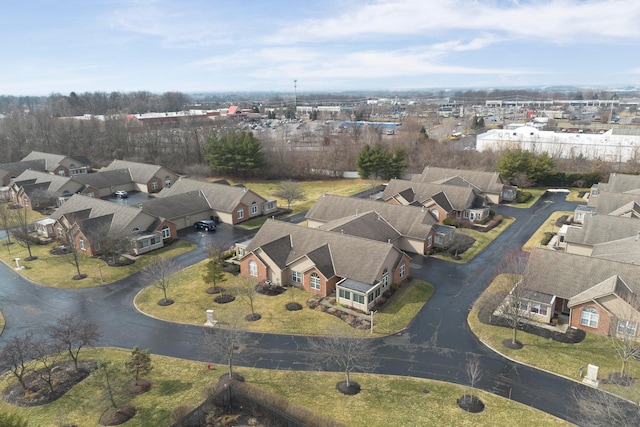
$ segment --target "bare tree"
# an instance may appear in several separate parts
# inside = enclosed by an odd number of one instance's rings
[[[227,365],[228,374],[228,378],[236,378],[239,376],[233,372],[234,362],[240,351],[242,345],[247,338],[247,336],[240,323],[241,316],[237,313],[231,313],[227,322],[219,322],[213,327],[204,327],[204,341],[207,348],[214,356],[222,358]]]
[[[250,315],[245,317],[246,320],[251,321],[255,321],[261,318],[260,314],[255,313],[255,300],[258,293],[256,289],[256,283],[250,278],[244,277],[239,278],[240,283],[239,284],[238,295],[242,301],[243,301],[250,307],[251,313]]]
[[[97,324],[93,322],[81,320],[77,320],[75,316],[68,315],[60,318],[48,326],[47,331],[50,338],[58,345],[61,350],[67,351],[73,362],[77,372],[78,368],[78,362],[80,350],[84,347],[93,345],[99,340],[101,335]]]
[[[0,230],[5,231],[7,238],[5,245],[10,255],[10,246],[13,244],[11,240],[11,234],[10,230],[12,226],[12,218],[9,211],[9,203],[0,203]]]
[[[483,372],[480,366],[480,362],[478,356],[475,354],[469,354],[467,362],[465,366],[465,372],[469,381],[471,389],[471,396],[474,397],[474,393],[475,387],[482,377]]]
[[[281,198],[287,201],[287,209],[290,209],[291,201],[300,201],[305,200],[306,196],[304,191],[298,182],[287,180],[279,183],[276,189],[276,191],[272,194],[276,197]]]
[[[625,384],[632,379],[627,374],[627,368],[629,360],[640,358],[640,342],[638,339],[638,322],[636,317],[634,320],[634,314],[640,310],[640,297],[636,294],[630,293],[624,298],[626,307],[621,313],[621,317],[616,319],[611,324],[610,339],[611,337],[611,344],[621,361],[621,368],[619,381]]]
[[[7,340],[5,345],[0,352],[0,366],[4,372],[5,368],[12,373],[25,390],[28,388],[25,382],[25,377],[29,371],[27,364],[32,360],[35,355],[34,348],[35,341],[32,332],[28,331],[22,335],[12,337]]]
[[[58,364],[58,349],[53,342],[51,342],[43,338],[34,341],[33,348],[35,359],[38,363],[38,369],[34,371],[42,381],[46,383],[51,393],[55,393],[54,386],[55,386],[54,375],[53,375]]]
[[[638,425],[638,419],[640,419],[640,405],[631,402],[618,397],[608,392],[599,389],[577,384],[572,391],[571,396],[575,404],[573,407],[576,412],[576,417],[579,425],[583,425],[593,427],[607,427],[611,426],[622,427],[634,427]]]
[[[11,221],[15,227],[12,232],[15,239],[20,245],[26,248],[29,254],[25,261],[37,260],[37,256],[33,256],[31,248],[33,243],[33,238],[30,234],[30,228],[31,222],[29,221],[28,208],[23,207],[12,210]]]
[[[64,234],[64,240],[67,251],[65,259],[75,268],[77,274],[73,276],[73,280],[80,280],[85,278],[88,276],[80,271],[80,255],[76,243],[76,237],[80,235],[80,225],[72,218],[67,218],[67,222],[68,226]]]
[[[144,268],[141,273],[144,280],[153,286],[163,291],[164,298],[158,303],[161,305],[169,305],[174,302],[167,297],[167,291],[174,281],[173,275],[179,271],[179,266],[172,260],[163,256],[158,256],[153,258],[149,265]]]
[[[361,387],[356,383],[352,383],[350,377],[351,373],[356,371],[365,372],[372,370],[377,364],[375,349],[372,344],[371,340],[357,336],[354,330],[345,330],[341,331],[335,330],[330,336],[324,337],[312,338],[309,340],[312,357],[320,364],[328,366],[329,369],[339,369],[345,376],[345,382],[338,383],[338,387],[344,394],[357,394]]]

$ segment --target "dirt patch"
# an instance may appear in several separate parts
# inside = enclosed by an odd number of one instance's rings
[[[129,392],[133,395],[139,395],[143,394],[147,392],[151,389],[152,385],[150,381],[142,379],[139,379],[136,383],[136,381],[131,382],[128,387]]]
[[[79,362],[77,372],[73,362],[67,362],[57,366],[52,374],[53,384],[55,384],[53,393],[49,387],[40,377],[36,372],[25,377],[26,391],[19,382],[9,386],[3,390],[1,397],[4,401],[12,405],[24,407],[45,405],[54,401],[66,394],[71,388],[89,376],[91,372],[97,369],[97,362]]]
[[[120,425],[126,422],[135,416],[137,411],[134,405],[126,404],[120,406],[116,409],[117,408],[110,408],[101,415],[99,422],[100,425],[105,426],[111,426]]]
[[[354,395],[358,394],[361,390],[361,386],[358,383],[350,381],[348,387],[346,381],[342,381],[337,383],[336,388],[337,390],[346,395]]]
[[[462,409],[468,412],[474,413],[478,413],[483,411],[485,407],[484,403],[478,398],[474,396],[467,395],[460,397],[457,401],[458,406]]]

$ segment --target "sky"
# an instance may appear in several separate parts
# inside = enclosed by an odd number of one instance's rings
[[[640,0],[186,0],[14,0],[1,2],[0,12],[0,95],[48,95],[52,93],[132,91],[231,92],[336,92],[343,91],[529,87],[571,85],[590,87],[640,86]]]

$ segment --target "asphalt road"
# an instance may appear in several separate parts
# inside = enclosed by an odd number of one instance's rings
[[[581,384],[507,360],[482,344],[470,331],[466,321],[467,314],[476,299],[495,276],[506,253],[515,248],[520,248],[555,210],[573,210],[576,204],[567,202],[563,193],[548,193],[529,209],[519,209],[497,206],[498,213],[516,218],[516,222],[467,265],[459,265],[421,256],[413,258],[411,274],[417,278],[427,280],[435,286],[434,294],[408,328],[401,333],[376,340],[380,362],[375,372],[432,379],[464,384],[468,382],[464,369],[470,354],[479,356],[483,375],[478,387],[536,408],[574,423],[576,419],[572,409],[571,390]],[[223,362],[212,358],[202,339],[203,327],[170,323],[148,317],[136,311],[132,302],[136,293],[145,286],[138,274],[116,283],[98,288],[71,290],[52,289],[34,284],[24,279],[3,263],[0,267],[0,306],[7,324],[0,343],[8,337],[30,330],[37,334],[45,324],[62,315],[74,312],[80,318],[91,320],[101,325],[102,338],[99,345],[131,348],[135,345],[150,349],[151,353],[207,362]],[[245,347],[238,356],[237,364],[262,368],[293,370],[318,370],[311,362],[307,337],[257,333],[250,333]],[[197,249],[176,258],[176,262],[187,266],[206,258],[205,245],[213,240],[229,243],[245,239],[247,233],[222,225],[216,234],[188,233],[182,236],[201,246]]]

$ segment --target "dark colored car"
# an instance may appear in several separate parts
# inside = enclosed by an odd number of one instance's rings
[[[214,231],[216,230],[216,225],[215,221],[211,220],[201,220],[194,223],[194,228],[195,230]]]
[[[128,196],[128,195],[127,191],[123,190],[118,190],[113,193],[114,198],[115,197],[122,198],[127,198]]]

